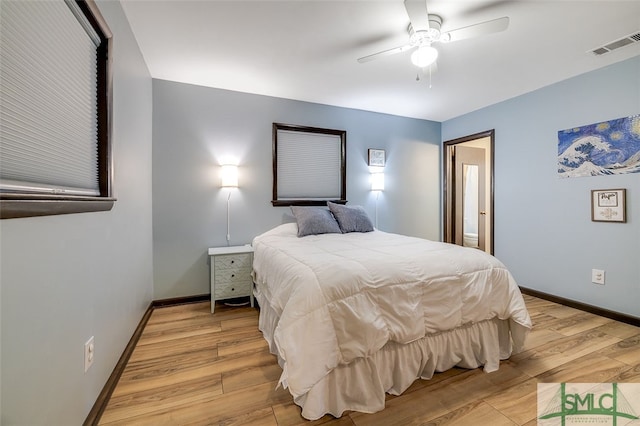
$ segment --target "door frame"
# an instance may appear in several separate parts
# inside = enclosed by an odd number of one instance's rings
[[[455,226],[455,192],[451,184],[454,182],[452,159],[449,153],[451,147],[480,139],[489,138],[489,177],[490,181],[488,190],[489,196],[489,243],[488,252],[493,255],[494,253],[494,163],[495,129],[489,130],[443,142],[443,237],[445,242],[453,243],[455,239],[454,224]]]

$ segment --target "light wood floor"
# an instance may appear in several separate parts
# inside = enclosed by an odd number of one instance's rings
[[[305,421],[286,390],[275,389],[281,371],[257,328],[258,312],[248,307],[232,308],[217,304],[215,315],[210,314],[209,302],[155,309],[139,341],[101,419],[100,424],[153,425],[282,425],[308,424],[361,425],[524,425],[536,425],[536,383],[541,382],[640,383],[640,328],[532,297],[524,296],[534,324],[525,351],[501,363],[499,371],[488,374],[479,369],[472,370],[456,369],[436,374],[432,380],[418,380],[401,396],[388,396],[385,410],[375,414],[347,413],[338,419],[328,416],[313,422]]]

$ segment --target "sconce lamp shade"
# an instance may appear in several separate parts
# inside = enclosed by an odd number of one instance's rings
[[[231,165],[227,164],[222,166],[221,175],[221,187],[238,187],[238,167],[235,165]]]
[[[371,190],[374,191],[383,191],[384,189],[384,173],[380,172],[376,173],[372,173],[371,176]]]

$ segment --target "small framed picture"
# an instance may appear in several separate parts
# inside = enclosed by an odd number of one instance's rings
[[[626,222],[626,211],[625,207],[626,189],[608,189],[604,190],[591,190],[591,220],[597,222]]]
[[[368,149],[368,165],[371,166],[385,166],[385,150],[381,149]]]

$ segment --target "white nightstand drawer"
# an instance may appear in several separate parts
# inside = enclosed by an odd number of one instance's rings
[[[252,253],[241,253],[237,254],[222,255],[214,256],[214,267],[217,269],[242,268],[251,268],[252,257]]]
[[[217,282],[215,286],[215,299],[231,298],[248,295],[251,290],[251,283],[245,280],[243,281]]]
[[[238,268],[216,269],[214,278],[216,287],[219,284],[231,282],[244,282],[251,281],[251,268]]]

